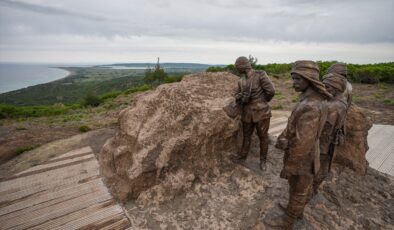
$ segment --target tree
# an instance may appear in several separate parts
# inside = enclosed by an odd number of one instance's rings
[[[163,68],[161,68],[159,60],[160,60],[159,57],[156,65],[153,71],[152,70],[150,67],[145,70],[144,82],[151,85],[151,86],[154,84],[160,85],[160,84],[164,83],[165,79],[167,76],[167,74]]]

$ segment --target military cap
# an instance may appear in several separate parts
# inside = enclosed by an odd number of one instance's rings
[[[246,69],[250,69],[252,68],[248,58],[244,56],[241,56],[237,58],[235,62],[235,67],[238,68]]]
[[[330,73],[334,73],[339,74],[345,77],[347,77],[347,65],[344,63],[339,62],[334,64],[333,64],[328,68],[327,73],[327,74]]]
[[[332,95],[326,90],[324,85],[319,79],[319,74],[320,72],[318,64],[316,62],[308,60],[299,60],[294,63],[291,72],[291,74],[297,74],[301,76],[310,82],[318,92],[322,94],[327,97],[332,97]]]

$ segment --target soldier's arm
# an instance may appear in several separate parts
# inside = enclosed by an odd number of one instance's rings
[[[264,91],[264,95],[267,102],[271,101],[275,94],[275,90],[274,86],[272,82],[266,73],[264,71],[264,73],[260,78],[260,84]]]
[[[233,90],[233,96],[235,97],[242,92],[241,91],[240,83],[239,81],[237,85]]]
[[[309,154],[310,151],[316,144],[319,126],[319,117],[318,115],[320,111],[316,108],[312,108],[310,105],[298,112],[300,114],[296,120],[296,137],[292,141],[291,146],[289,146],[289,161],[301,162],[310,157]]]

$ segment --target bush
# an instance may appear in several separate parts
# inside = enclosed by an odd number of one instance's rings
[[[21,154],[28,151],[32,150],[36,147],[34,146],[24,146],[26,147],[21,147],[17,148],[15,152],[16,152],[17,155]]]
[[[124,90],[124,94],[128,95],[129,94],[139,92],[143,92],[151,89],[151,87],[150,86],[145,84],[145,85],[140,86],[131,88],[125,91]]]
[[[183,76],[169,76],[165,78],[164,81],[166,83],[171,83],[178,82],[182,80]]]
[[[83,125],[79,127],[79,131],[82,132],[87,132],[91,130],[88,126],[84,125]]]
[[[92,93],[88,93],[83,100],[83,104],[85,107],[88,106],[96,107],[102,103],[102,99],[100,98],[96,95]]]
[[[121,94],[121,92],[119,91],[113,91],[115,92],[110,92],[100,96],[101,101],[105,101],[106,100],[115,98]]]

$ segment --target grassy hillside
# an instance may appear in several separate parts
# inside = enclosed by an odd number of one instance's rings
[[[117,64],[104,66],[86,67],[71,67],[63,68],[71,73],[68,77],[55,81],[0,94],[0,104],[8,104],[22,106],[45,105],[51,105],[59,103],[66,104],[82,103],[83,98],[89,94],[98,95],[115,92],[122,92],[128,89],[144,85],[143,79],[145,71],[142,67],[151,66],[155,66],[151,63],[138,63],[136,64]],[[200,72],[205,71],[208,65],[198,64],[168,63],[163,64],[169,76],[164,82],[171,82],[179,80],[183,75],[194,72]],[[131,68],[136,66],[136,69],[132,69],[114,68],[114,66]]]

